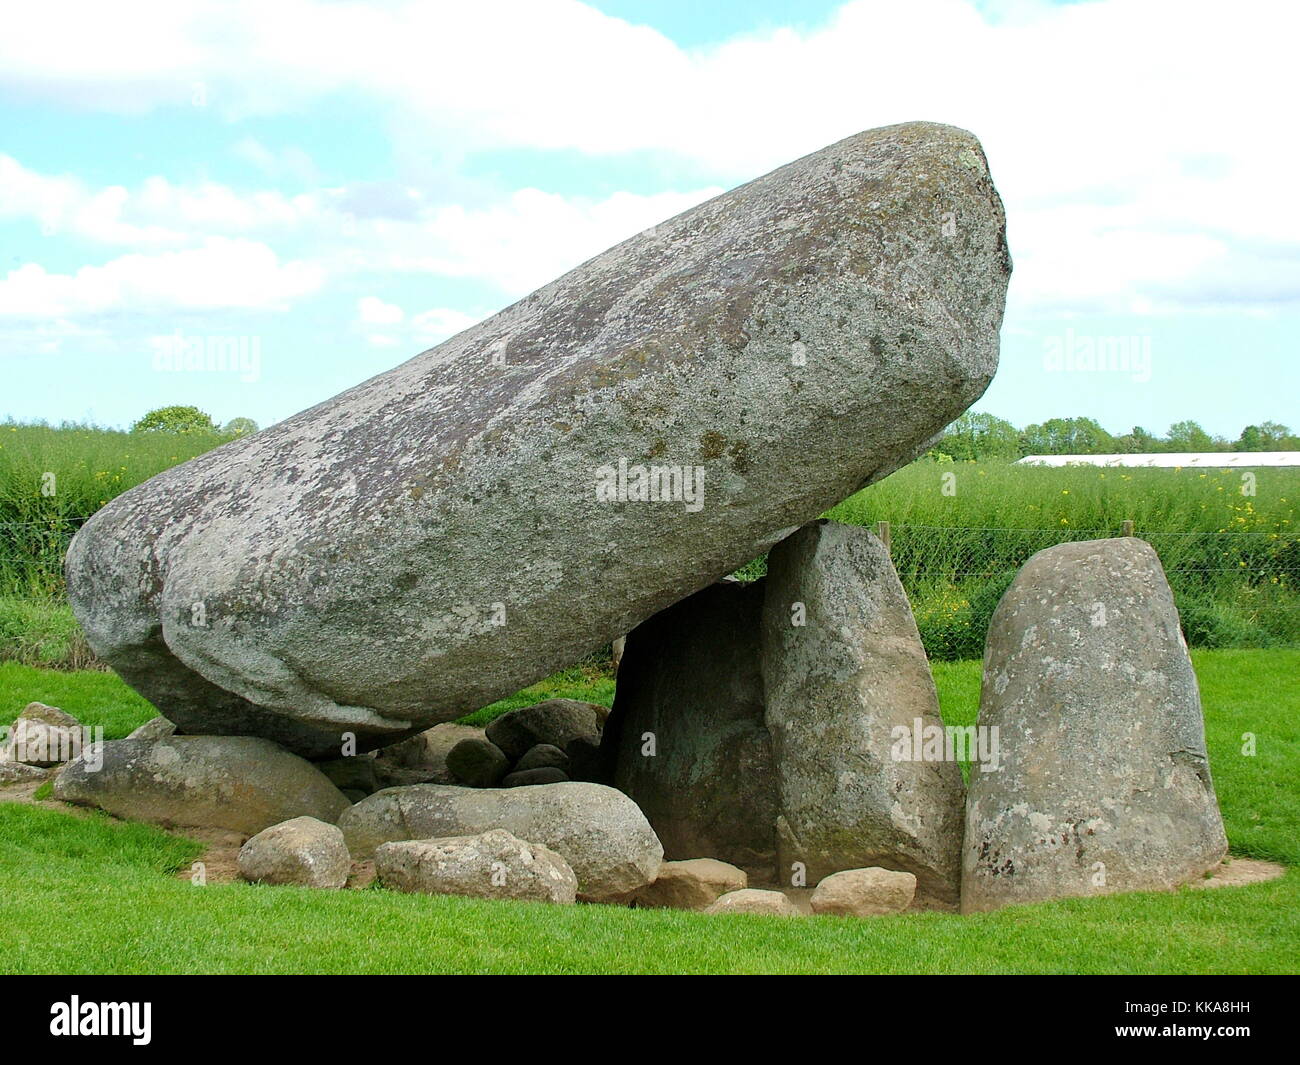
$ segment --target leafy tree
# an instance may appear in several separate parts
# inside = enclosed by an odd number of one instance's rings
[[[1246,451],[1300,450],[1300,438],[1293,434],[1289,427],[1276,422],[1267,421],[1257,425],[1245,426],[1233,450]]]
[[[259,428],[254,420],[244,417],[237,417],[227,422],[223,429],[224,434],[236,436],[244,436],[251,435],[257,432]]]
[[[173,405],[151,411],[145,415],[132,426],[132,432],[163,432],[179,434],[202,433],[216,433],[218,428],[209,415],[194,406]]]
[[[1170,428],[1165,440],[1166,450],[1173,452],[1206,452],[1215,450],[1215,440],[1195,421],[1190,419],[1175,423]]]
[[[1115,438],[1091,418],[1079,417],[1066,419],[1058,418],[1050,419],[1043,423],[1030,425],[1021,434],[1020,445],[1023,454],[1104,454],[1114,452],[1116,445]]]
[[[1115,438],[1116,453],[1139,454],[1147,454],[1160,450],[1160,440],[1153,434],[1139,426],[1134,426],[1129,433]]]
[[[988,413],[966,412],[950,425],[938,445],[941,451],[959,461],[993,458],[1016,457],[1019,453],[1019,432],[1011,423]]]

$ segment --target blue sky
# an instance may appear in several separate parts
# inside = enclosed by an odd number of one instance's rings
[[[699,3],[682,0],[481,0],[477,3],[170,0],[101,5],[48,2],[10,12],[0,43],[0,417],[122,425],[165,403],[198,403],[221,421],[244,415],[267,425],[410,357],[636,231],[856,130],[919,118],[960,124],[981,136],[1006,204],[1015,262],[999,374],[979,407],[1020,423],[1087,414],[1117,433],[1137,424],[1156,432],[1187,416],[1226,436],[1267,418],[1299,428],[1300,213],[1293,209],[1298,158],[1291,48],[1300,24],[1287,5],[1245,0],[1232,6],[1173,0],[989,0]],[[184,352],[234,360],[233,369],[186,368]]]

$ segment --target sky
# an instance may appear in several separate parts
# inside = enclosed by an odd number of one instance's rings
[[[367,0],[125,0],[113,4],[44,2],[7,8],[0,44],[0,418],[124,426],[163,404],[198,404],[220,422],[248,416],[264,427],[414,356],[630,235],[791,160],[861,130],[919,118],[962,126],[980,136],[1006,207],[1013,262],[999,373],[977,407],[1023,425],[1053,417],[1091,416],[1115,433],[1140,425],[1155,433],[1186,417],[1233,439],[1246,424],[1272,420],[1300,428],[1300,225],[1294,55],[1300,12],[1287,2],[1170,0],[907,0],[692,2],[685,0]]]

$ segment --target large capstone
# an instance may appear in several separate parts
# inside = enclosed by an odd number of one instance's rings
[[[264,735],[311,757],[337,756],[343,732],[374,748],[486,705],[568,665],[763,552],[803,522],[906,463],[983,392],[995,371],[1009,265],[1002,208],[977,139],[954,127],[918,122],[857,134],[731,191],[616,246],[480,324],[312,409],[162,473],[101,508],[76,535],[66,558],[70,601],[93,649],[184,732]]]
[[[963,862],[962,909],[970,912],[1053,898],[1170,888],[1197,878],[1219,863],[1226,851],[1226,840],[1209,769],[1198,689],[1169,586],[1154,550],[1141,540],[1127,538],[1063,544],[1038,553],[1026,564],[998,606],[987,639],[979,727],[998,730],[999,770],[970,772]]]

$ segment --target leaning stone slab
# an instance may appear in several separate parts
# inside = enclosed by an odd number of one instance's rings
[[[630,633],[620,668],[614,709],[605,731],[602,752],[612,770],[612,783],[636,801],[661,839],[668,859],[687,859],[706,853],[770,879],[776,862],[777,783],[770,738],[764,719],[764,698],[759,656],[763,585],[724,581],[701,591],[648,620]]]
[[[68,549],[69,600],[92,648],[187,734],[259,734],[313,757],[337,751],[344,731],[375,748],[482,707],[568,665],[762,553],[797,526],[907,462],[984,391],[994,372],[1009,268],[1003,210],[976,137],[946,125],[910,123],[853,135],[631,238],[450,340],[311,409],[165,472],[109,502],[85,523]]]
[[[572,869],[561,856],[543,845],[519,839],[506,830],[495,829],[476,835],[436,839],[388,842],[379,846],[374,854],[377,877],[385,887],[407,892],[570,904],[576,900],[578,881]]]
[[[266,828],[245,842],[238,855],[239,873],[247,881],[275,885],[293,885],[327,889],[341,889],[346,885],[351,867],[351,861],[342,833],[337,826],[308,816],[301,816]]]
[[[554,850],[568,862],[578,879],[578,899],[593,902],[628,902],[640,888],[655,880],[662,858],[662,847],[640,810],[628,797],[614,789],[597,784],[570,782],[508,789],[469,789],[452,786],[420,785],[382,790],[347,810],[338,821],[354,859],[362,860],[374,854],[379,845],[390,841],[472,835],[498,827]]]
[[[967,805],[961,905],[966,912],[1055,898],[1171,888],[1200,877],[1223,858],[1227,844],[1207,760],[1199,692],[1168,583],[1153,548],[1136,538],[1066,543],[1038,553],[1022,569],[993,615],[985,655],[979,726],[999,730],[1001,768],[996,772],[972,771]]]
[[[867,529],[819,520],[779,544],[769,556],[762,624],[762,663],[766,694],[766,724],[772,738],[781,814],[777,829],[782,876],[800,862],[810,884],[838,871],[877,866],[914,873],[921,893],[948,904],[957,902],[965,793],[957,761],[918,758],[909,746],[900,758],[899,736],[943,729],[935,687],[909,603],[883,544]]]
[[[172,826],[223,829],[253,835],[272,825],[303,815],[333,823],[351,803],[316,767],[267,740],[254,737],[176,736],[159,741],[123,740],[105,742],[64,767],[54,783],[54,798],[77,804],[96,807],[121,818]]]

